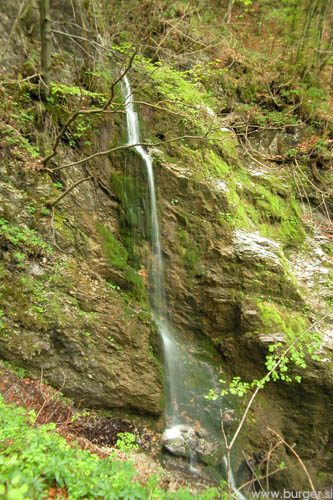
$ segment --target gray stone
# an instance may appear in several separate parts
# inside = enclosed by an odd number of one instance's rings
[[[191,459],[195,456],[204,463],[211,465],[216,465],[221,462],[224,454],[222,446],[213,438],[203,431],[196,431],[193,427],[186,425],[177,425],[168,429],[162,434],[161,442],[164,448],[174,455],[185,457]]]

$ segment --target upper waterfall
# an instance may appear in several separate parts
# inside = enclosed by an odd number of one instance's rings
[[[134,149],[142,159],[146,167],[150,196],[150,204],[152,235],[152,251],[153,257],[152,280],[153,293],[151,295],[151,300],[155,314],[157,313],[160,318],[165,317],[167,312],[164,288],[163,279],[163,268],[159,226],[156,203],[155,185],[153,167],[153,161],[151,157],[140,144],[140,133],[138,117],[132,99],[132,93],[129,81],[126,74],[123,79],[122,88],[126,106],[126,115],[128,138],[127,145],[134,145]]]

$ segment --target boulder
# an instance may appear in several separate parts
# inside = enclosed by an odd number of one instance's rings
[[[198,431],[189,425],[184,425],[180,424],[167,429],[163,433],[161,440],[163,447],[173,455],[185,457],[191,460],[195,457],[202,462],[206,464],[216,466],[223,460],[224,450],[220,442],[219,442],[203,430]]]

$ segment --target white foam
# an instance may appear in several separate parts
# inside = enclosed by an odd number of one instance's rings
[[[181,425],[178,425],[174,426],[165,430],[163,434],[163,439],[168,440],[179,438],[183,440],[184,440],[183,436],[181,432]]]

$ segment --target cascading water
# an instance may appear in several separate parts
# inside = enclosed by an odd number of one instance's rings
[[[204,360],[196,358],[196,352],[195,340],[191,341],[190,345],[175,332],[168,318],[168,311],[164,283],[164,274],[159,226],[157,212],[155,187],[152,158],[140,144],[140,134],[138,117],[133,105],[130,85],[127,77],[125,76],[122,83],[122,89],[125,101],[128,138],[128,145],[132,145],[134,149],[142,159],[146,167],[149,188],[152,235],[151,239],[152,247],[151,281],[150,300],[155,322],[163,342],[164,354],[167,376],[166,420],[169,427],[196,421],[201,423],[209,417],[211,408],[207,408],[207,403],[203,396],[216,384],[216,377],[213,373],[213,368]],[[211,424],[216,425],[217,420],[213,417]]]
[[[149,188],[152,235],[151,240],[152,252],[150,301],[154,319],[163,343],[167,380],[166,411],[166,420],[167,428],[164,434],[171,439],[183,439],[182,429],[184,424],[194,428],[204,430],[210,435],[220,438],[220,409],[218,404],[207,403],[205,396],[211,388],[218,387],[219,374],[212,364],[203,359],[195,336],[190,341],[181,337],[174,329],[168,317],[168,310],[164,284],[164,274],[160,234],[158,219],[152,157],[145,150],[140,144],[140,134],[138,118],[132,100],[132,93],[128,79],[125,75],[122,82],[122,90],[126,107],[128,142],[142,159],[146,167]],[[190,446],[189,455],[192,461],[195,451]]]
[[[164,356],[168,374],[169,395],[169,399],[173,401],[177,401],[176,388],[174,381],[174,377],[170,375],[176,372],[176,361],[178,357],[177,348],[173,339],[167,317],[167,310],[164,286],[162,254],[160,239],[160,233],[157,214],[155,187],[152,157],[139,145],[140,139],[138,117],[131,99],[131,88],[127,77],[125,75],[122,86],[126,105],[126,113],[128,140],[128,145],[135,145],[134,149],[142,159],[146,167],[147,172],[150,197],[150,203],[152,235],[152,289],[150,296],[154,318],[163,342],[164,352]],[[173,424],[176,424],[175,415],[171,412]],[[170,416],[170,406],[168,412]]]

